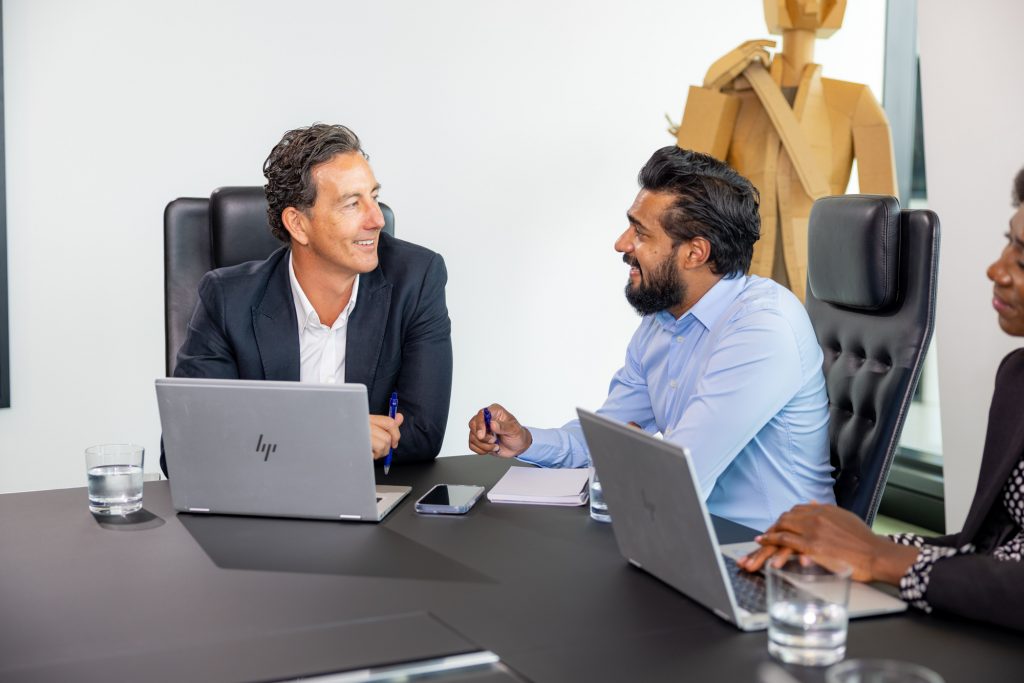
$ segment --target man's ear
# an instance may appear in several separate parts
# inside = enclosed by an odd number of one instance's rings
[[[309,244],[310,239],[308,234],[309,220],[307,216],[301,211],[294,207],[290,206],[282,211],[281,219],[293,242],[305,246]]]
[[[707,264],[711,256],[711,244],[705,237],[697,236],[680,246],[681,264],[685,269],[695,269]]]

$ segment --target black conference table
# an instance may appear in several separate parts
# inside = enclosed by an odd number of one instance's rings
[[[178,514],[172,508],[167,481],[146,483],[143,512],[123,521],[92,516],[82,488],[0,495],[0,681],[217,681],[272,680],[373,667],[483,650],[500,656],[500,667],[449,678],[461,681],[680,681],[823,680],[822,670],[791,667],[770,672],[765,633],[743,633],[620,558],[610,526],[590,520],[587,509],[493,504],[484,498],[464,517],[428,517],[415,514],[412,503],[434,483],[493,485],[511,463],[491,457],[467,456],[393,468],[385,482],[411,484],[415,490],[380,524],[350,523]],[[851,622],[847,656],[903,659],[927,665],[948,681],[1020,680],[1024,662],[1024,638],[1014,632],[950,617],[915,612]],[[749,540],[750,529],[715,519],[720,541]]]

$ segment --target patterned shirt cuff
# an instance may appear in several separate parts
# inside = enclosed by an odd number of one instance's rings
[[[915,607],[927,613],[932,612],[932,608],[926,599],[926,595],[930,578],[930,573],[935,563],[943,559],[957,555],[973,553],[975,547],[971,544],[967,544],[959,548],[935,546],[924,544],[919,545],[912,542],[901,542],[894,539],[897,543],[919,547],[920,551],[916,560],[900,580],[899,585],[900,598]],[[896,536],[913,536],[909,534],[900,534]]]
[[[916,548],[921,549],[924,545],[924,537],[910,533],[898,533],[888,535],[888,538],[893,542],[899,545],[916,547]]]

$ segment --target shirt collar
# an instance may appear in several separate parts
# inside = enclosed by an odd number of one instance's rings
[[[321,323],[318,315],[302,289],[295,274],[293,263],[293,252],[290,252],[288,266],[290,283],[300,331],[307,326],[320,327]],[[359,274],[356,274],[348,304],[335,322],[335,327],[345,321],[354,308],[356,303],[359,284]]]
[[[710,289],[682,316],[678,320],[666,310],[661,311],[656,314],[656,318],[663,327],[670,330],[676,330],[688,324],[691,317],[695,319],[707,329],[711,329],[735,299],[745,288],[749,279],[748,275],[730,278],[724,278],[720,280]]]

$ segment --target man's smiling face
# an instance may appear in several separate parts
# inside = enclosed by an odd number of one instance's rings
[[[353,152],[338,155],[312,168],[311,177],[316,187],[316,199],[311,207],[303,211],[304,245],[309,248],[320,266],[339,274],[350,275],[372,272],[378,265],[378,239],[385,222],[377,201],[380,186],[366,160],[361,154]]]
[[[673,246],[673,240],[662,227],[661,219],[665,212],[671,208],[676,198],[673,194],[641,190],[627,214],[629,226],[616,242],[615,247],[623,256],[623,261],[630,266],[629,277],[625,290],[627,300],[642,316],[679,306],[685,299],[687,286],[678,266],[677,258],[682,242]]]

